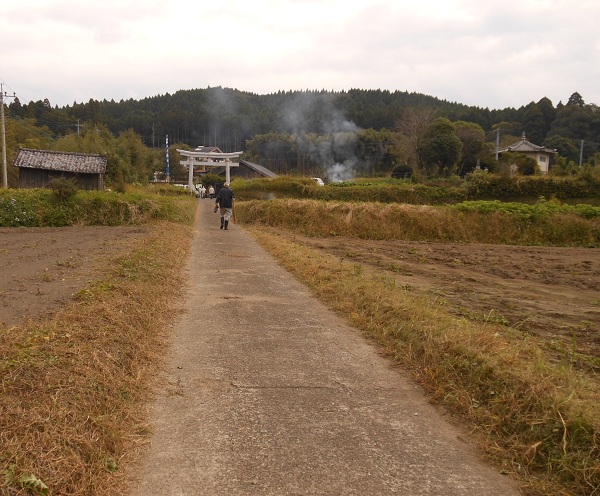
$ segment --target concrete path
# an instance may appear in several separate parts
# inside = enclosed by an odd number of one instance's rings
[[[201,200],[190,262],[190,287],[186,311],[176,329],[167,372],[168,385],[160,392],[151,412],[154,432],[133,496],[208,495],[465,495],[492,496],[520,494],[515,483],[481,461],[460,437],[460,432],[448,424],[427,401],[416,386],[353,329],[316,300],[238,225],[231,225],[229,231],[219,230],[218,214],[213,214],[211,200]]]

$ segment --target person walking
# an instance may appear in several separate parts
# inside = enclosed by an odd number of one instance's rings
[[[210,199],[213,199],[214,197],[215,190],[213,186],[211,185],[208,190],[208,192]]]
[[[235,199],[235,195],[228,182],[226,182],[217,194],[215,202],[215,212],[220,208],[221,222],[220,229],[228,230],[229,221],[233,212],[233,207]]]

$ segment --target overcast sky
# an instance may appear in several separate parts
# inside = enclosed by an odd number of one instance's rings
[[[422,93],[450,101],[494,109],[519,107],[548,96],[554,105],[578,91],[586,103],[600,104],[600,2],[596,0],[222,0],[107,0],[87,2],[80,0],[22,0],[4,3],[0,12],[0,80],[9,94],[15,92],[23,104],[48,98],[51,104],[61,106],[96,100],[140,99],[183,90],[220,86],[264,95],[282,90],[322,90],[376,89]]]

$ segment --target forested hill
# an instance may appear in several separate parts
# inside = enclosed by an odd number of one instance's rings
[[[172,143],[183,143],[195,147],[200,145],[217,146],[224,151],[244,150],[246,141],[256,135],[274,132],[283,133],[314,133],[321,134],[358,129],[396,130],[407,109],[429,107],[435,109],[438,115],[454,121],[464,121],[479,124],[492,140],[496,129],[500,128],[507,135],[520,136],[524,131],[531,142],[565,150],[569,147],[569,155],[577,154],[579,141],[585,141],[585,156],[591,156],[600,149],[600,113],[596,104],[586,104],[581,94],[573,93],[565,104],[559,102],[556,106],[546,97],[516,109],[512,108],[497,110],[468,106],[422,94],[397,91],[355,89],[341,92],[319,91],[283,91],[266,95],[259,95],[222,87],[188,90],[136,100],[118,101],[90,101],[60,108],[53,105],[47,100],[23,104],[16,98],[9,106],[10,117],[35,119],[35,125],[46,126],[57,137],[75,131],[78,125],[85,122],[104,124],[116,135],[123,131],[132,129],[141,136],[146,146],[163,147],[166,134]]]

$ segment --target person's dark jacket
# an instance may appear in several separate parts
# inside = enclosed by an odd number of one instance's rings
[[[234,193],[231,189],[227,187],[222,187],[219,191],[217,195],[215,203],[219,205],[221,209],[222,208],[232,208],[233,206],[234,197],[235,197]]]

